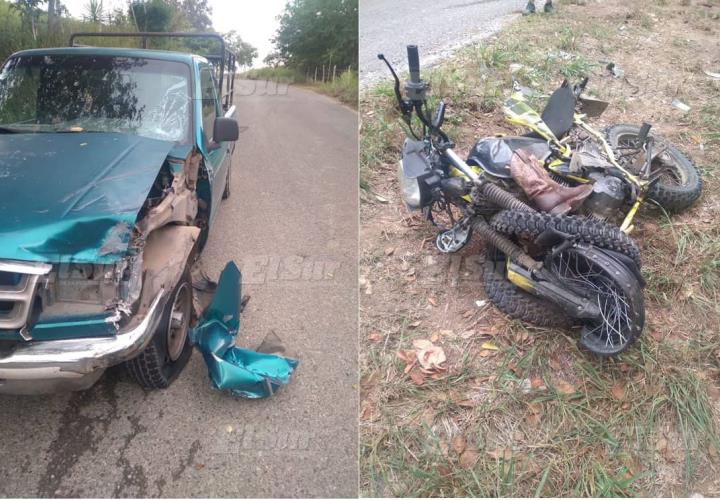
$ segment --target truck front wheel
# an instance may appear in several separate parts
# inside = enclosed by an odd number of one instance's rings
[[[160,323],[149,345],[136,357],[126,362],[125,365],[130,375],[138,384],[147,389],[156,389],[167,388],[181,372],[189,360],[192,353],[192,347],[189,336],[189,331],[192,312],[192,284],[190,278],[189,270],[186,270],[173,291],[170,298],[165,306]]]

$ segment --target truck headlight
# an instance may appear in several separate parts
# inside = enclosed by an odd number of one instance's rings
[[[405,175],[403,170],[402,161],[399,161],[397,171],[401,192],[402,198],[409,209],[417,209],[421,208],[421,192],[418,179],[416,178],[410,178]]]

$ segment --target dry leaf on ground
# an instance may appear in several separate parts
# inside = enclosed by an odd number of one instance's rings
[[[466,450],[467,444],[465,437],[461,435],[453,437],[452,444],[453,448],[457,454],[461,454]]]
[[[531,387],[534,389],[541,389],[545,388],[543,379],[539,378],[535,378],[531,379]]]
[[[553,357],[551,357],[548,362],[549,366],[555,371],[560,371],[561,369],[560,361]]]
[[[625,398],[625,389],[622,383],[618,382],[611,386],[610,391],[612,395],[615,399],[619,401],[623,401]]]
[[[473,450],[465,450],[460,456],[459,462],[461,467],[466,468],[471,468],[475,465],[479,458],[479,454]]]
[[[444,351],[441,347],[434,344],[429,340],[425,339],[417,339],[413,341],[413,346],[416,350],[417,359],[423,369],[430,371],[444,371],[447,369],[442,365],[446,362],[446,357]]]
[[[512,457],[512,450],[509,448],[498,448],[498,449],[487,451],[487,455],[497,460],[497,459],[510,460]]]
[[[417,385],[422,385],[424,381],[424,377],[422,373],[418,370],[411,370],[410,372],[409,370],[409,375],[413,382]]]
[[[555,388],[559,393],[564,394],[573,394],[576,392],[576,388],[568,382],[563,380],[560,380],[555,383]]]
[[[475,330],[468,330],[460,334],[460,337],[465,340],[472,338],[476,334]]]

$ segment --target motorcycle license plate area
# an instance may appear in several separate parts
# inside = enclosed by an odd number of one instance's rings
[[[234,262],[228,262],[222,273],[212,300],[195,327],[190,332],[192,342],[203,355],[213,387],[218,390],[227,391],[234,395],[249,398],[262,398],[271,396],[283,385],[288,383],[299,361],[274,354],[259,352],[235,346],[235,340],[240,324],[241,300],[241,274]]]

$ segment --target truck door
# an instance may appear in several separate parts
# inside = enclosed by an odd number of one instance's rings
[[[213,140],[213,128],[216,117],[221,116],[221,109],[216,90],[216,85],[211,66],[207,64],[200,64],[200,87],[202,103],[201,107],[202,119],[202,131],[206,163],[210,179],[211,191],[212,189],[210,220],[214,219],[219,207],[228,176],[228,172],[230,161],[229,143],[216,144]]]

